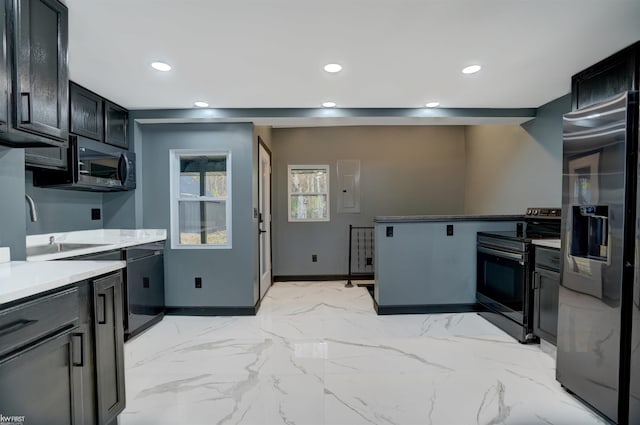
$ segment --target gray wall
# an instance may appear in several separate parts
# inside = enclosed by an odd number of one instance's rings
[[[562,150],[562,114],[570,110],[570,94],[539,107],[536,119],[519,126],[498,126],[490,125],[470,126],[466,127],[466,157],[467,163],[465,193],[465,214],[521,213],[529,206],[547,206],[552,207],[561,205]]]
[[[103,227],[103,219],[97,220],[91,220],[91,208],[103,209],[103,193],[86,192],[34,187],[32,182],[34,174],[30,171],[26,171],[24,184],[26,192],[34,199],[38,214],[38,222],[27,221],[26,231],[28,235],[55,232],[63,232],[79,230],[99,229]]]
[[[338,127],[272,129],[273,175],[273,272],[275,276],[294,275],[345,275],[348,269],[348,225],[371,226],[374,216],[384,215],[443,214],[461,214],[464,209],[465,144],[463,126],[414,126],[386,127]],[[330,164],[330,222],[302,223],[289,223],[287,215],[287,165]],[[361,214],[337,214],[337,191],[336,161],[342,159],[358,159],[361,163]],[[318,254],[318,263],[311,262],[312,254]]]
[[[257,220],[253,220],[254,197],[256,181],[252,171],[256,164],[253,126],[249,124],[162,124],[141,126],[142,174],[142,200],[144,207],[142,216],[144,228],[166,228],[169,236],[165,253],[165,292],[167,305],[177,307],[251,307],[257,300],[258,287],[257,276]],[[186,249],[174,250],[170,249],[169,149],[206,149],[231,150],[232,160],[232,191],[233,237],[231,250],[190,250]],[[203,289],[194,289],[194,279],[197,275],[203,279]]]
[[[26,217],[27,211],[25,198],[24,171],[24,149],[13,149],[0,146],[0,198],[3,202],[0,202],[0,247],[11,247],[11,260],[24,260],[26,255]]]

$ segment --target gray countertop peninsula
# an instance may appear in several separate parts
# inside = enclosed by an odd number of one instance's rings
[[[374,218],[374,223],[409,223],[432,222],[445,222],[468,221],[472,221],[476,222],[481,221],[516,221],[525,219],[523,215],[412,215],[408,216],[379,216]]]

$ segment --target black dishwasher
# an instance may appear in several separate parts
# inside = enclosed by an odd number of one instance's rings
[[[164,263],[163,258],[164,242],[155,242],[147,244],[129,247],[124,250],[124,258],[127,262],[126,281],[127,312],[125,320],[125,335],[127,339],[141,332],[162,319],[165,307],[164,288]]]

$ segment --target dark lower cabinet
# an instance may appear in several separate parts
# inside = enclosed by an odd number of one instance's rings
[[[74,425],[115,424],[117,415],[125,408],[123,345],[121,296],[122,274],[118,272],[97,279],[78,283],[69,289],[5,305],[0,310],[0,413],[4,416],[24,417],[13,422],[35,425],[69,424]]]
[[[560,258],[559,250],[548,248],[544,248],[537,246],[535,250],[535,265],[533,281],[534,293],[534,334],[555,345],[557,341],[558,309],[560,276],[559,268]]]
[[[83,400],[85,396],[82,390],[82,361],[80,353],[82,333],[77,332],[77,327],[62,332],[53,334],[34,346],[29,346],[0,362],[0,387],[2,416],[24,416],[23,422],[27,424],[66,424],[83,425],[89,423],[83,420]]]
[[[96,376],[97,398],[98,424],[102,425],[110,423],[125,408],[124,349],[123,314],[122,307],[122,275],[118,273],[93,281],[94,326],[96,349]]]
[[[4,306],[0,311],[0,413],[5,416],[24,416],[24,424],[85,424],[90,417],[85,417],[85,400],[92,397],[92,392],[84,393],[84,382],[91,382],[91,371],[85,367],[83,349],[90,335],[80,325],[80,291],[76,288],[70,288],[56,293]]]

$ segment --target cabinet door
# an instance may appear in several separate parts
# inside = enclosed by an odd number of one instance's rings
[[[111,422],[125,408],[124,359],[124,343],[122,310],[121,275],[117,273],[94,281],[94,328],[96,352],[96,375],[98,423],[102,425]]]
[[[5,7],[0,7],[0,133],[6,133],[8,128],[8,95],[9,81],[7,62],[7,32],[6,11]]]
[[[34,168],[42,168],[66,170],[68,166],[68,149],[62,148],[25,148],[25,163],[27,167]]]
[[[13,105],[13,125],[16,129],[44,136],[57,141],[62,146],[66,146],[68,137],[68,70],[67,57],[68,35],[68,23],[67,8],[57,0],[12,0],[16,3],[14,20],[15,24],[14,82]]]
[[[0,360],[0,387],[2,416],[24,416],[24,424],[74,424],[81,425],[92,422],[85,422],[82,405],[82,363],[80,334],[70,330],[49,338],[36,346]],[[92,397],[87,392],[86,397]]]
[[[534,276],[534,288],[535,292],[534,305],[534,333],[540,337],[555,345],[557,337],[558,310],[560,273],[538,268],[535,269]]]
[[[71,82],[70,85],[70,132],[76,134],[99,141],[103,141],[104,122],[103,109],[103,101],[101,97]]]
[[[128,150],[128,111],[110,102],[105,101],[104,110],[105,134],[105,142],[109,144],[123,148]]]

